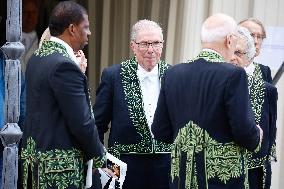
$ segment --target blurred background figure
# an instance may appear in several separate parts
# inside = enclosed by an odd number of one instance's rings
[[[22,28],[23,32],[22,35],[22,39],[21,41],[25,47],[25,51],[21,59],[21,66],[24,73],[26,69],[26,65],[29,59],[34,52],[38,47],[38,36],[36,31],[36,27],[38,22],[38,8],[37,1],[35,0],[23,0]]]

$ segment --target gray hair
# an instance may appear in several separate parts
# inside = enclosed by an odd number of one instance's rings
[[[250,61],[254,58],[256,51],[255,45],[254,44],[254,40],[252,36],[251,35],[251,34],[247,28],[240,26],[238,26],[238,31],[239,37],[240,37],[245,40],[247,45],[246,46],[246,53],[247,51],[246,55]]]
[[[264,38],[266,38],[266,31],[264,26],[262,22],[259,20],[255,18],[248,18],[243,20],[241,21],[240,21],[238,25],[240,25],[244,24],[244,23],[249,21],[259,25],[261,27]]]
[[[207,43],[216,42],[223,40],[228,34],[233,34],[237,32],[237,24],[234,19],[227,15],[219,13],[209,17],[209,18],[206,19],[202,26],[201,33],[201,40],[203,43]]]
[[[162,29],[159,24],[155,22],[150,20],[144,19],[145,20],[140,20],[136,23],[133,26],[131,32],[130,40],[135,41],[137,36],[137,34],[139,31],[148,30],[156,30],[160,32],[161,38],[163,41],[163,33]]]

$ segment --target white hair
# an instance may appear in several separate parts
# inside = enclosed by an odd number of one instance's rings
[[[155,22],[150,20],[144,19],[145,20],[140,20],[136,23],[134,24],[132,28],[131,33],[130,39],[134,41],[136,40],[137,34],[139,31],[146,30],[156,30],[160,33],[161,37],[162,40],[163,38],[163,33],[162,29],[159,24]]]
[[[256,51],[256,49],[254,44],[254,40],[252,36],[251,35],[251,34],[247,28],[240,26],[238,26],[238,31],[239,37],[245,40],[246,42],[246,53],[247,51],[246,55],[247,57],[250,61],[254,58]]]
[[[225,37],[230,34],[236,34],[237,30],[237,24],[234,19],[227,15],[219,13],[209,17],[209,18],[206,19],[202,26],[201,33],[201,41],[204,43],[218,42],[219,41],[224,40]]]

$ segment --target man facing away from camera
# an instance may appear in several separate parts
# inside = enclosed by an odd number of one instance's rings
[[[203,49],[197,57],[188,62],[174,66],[167,71],[163,78],[161,90],[153,124],[152,131],[156,139],[173,144],[171,155],[171,188],[212,189],[243,189],[248,186],[245,166],[247,161],[244,155],[244,149],[255,151],[259,150],[262,136],[262,130],[256,125],[251,107],[250,106],[246,73],[243,69],[227,63],[231,58],[236,48],[237,38],[237,25],[233,18],[223,14],[215,14],[206,19],[202,26],[201,39]]]

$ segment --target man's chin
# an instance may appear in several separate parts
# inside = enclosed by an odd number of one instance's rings
[[[86,44],[81,45],[79,50],[83,50],[85,47],[86,45],[87,47],[88,43],[84,43]]]
[[[256,52],[255,57],[257,57],[260,53],[260,49],[256,49]]]

